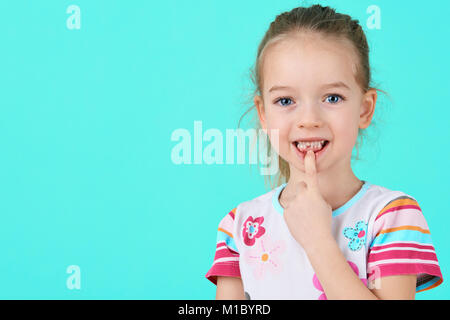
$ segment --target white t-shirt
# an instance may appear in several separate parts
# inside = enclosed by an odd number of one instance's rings
[[[384,276],[404,274],[418,274],[416,292],[433,288],[440,284],[443,280],[427,223],[417,202],[414,198],[400,191],[394,191],[364,181],[363,186],[353,197],[342,206],[332,212],[332,233],[349,264],[364,284],[368,286],[368,279],[374,280]],[[279,202],[279,196],[286,183],[254,199],[241,203],[233,209],[220,221],[216,241],[216,250],[213,264],[205,276],[216,285],[217,276],[229,276],[242,278],[246,299],[326,299],[326,296],[303,248],[291,235],[283,217],[283,209]]]

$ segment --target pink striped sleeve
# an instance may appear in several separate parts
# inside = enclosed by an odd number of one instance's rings
[[[217,285],[217,276],[223,276],[240,277],[239,260],[239,253],[234,241],[233,230],[234,220],[236,209],[235,207],[223,218],[219,224],[216,241],[216,249],[213,264],[205,276],[209,280],[214,284]]]
[[[431,234],[420,207],[416,200],[411,197],[405,195],[397,198],[388,203],[378,214],[375,220],[373,230],[373,239],[369,249],[367,271],[369,280],[374,280],[381,277],[395,275],[417,274],[416,292],[427,290],[435,287],[442,283],[443,279],[433,244],[431,238]]]

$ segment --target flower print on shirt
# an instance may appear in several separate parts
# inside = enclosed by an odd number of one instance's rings
[[[318,298],[318,300],[327,300],[327,298],[321,285],[316,275],[317,274],[314,274],[313,279],[313,284],[316,289],[322,292],[322,293]],[[352,269],[359,278],[359,270],[356,264],[352,262],[348,261],[347,261]],[[360,279],[367,287],[367,279],[364,279],[360,278]]]
[[[250,265],[254,265],[253,274],[256,280],[261,280],[268,271],[274,274],[281,272],[282,268],[282,255],[286,248],[285,242],[282,240],[276,241],[274,242],[267,237],[269,236],[266,235],[258,241],[253,249],[246,250],[243,255],[244,261]]]
[[[252,246],[255,244],[256,238],[260,237],[265,233],[265,229],[262,225],[264,218],[263,216],[255,218],[254,220],[252,216],[249,216],[245,222],[244,221],[243,230],[243,235],[244,243],[248,246]]]
[[[346,238],[350,239],[348,246],[352,251],[356,251],[360,249],[366,242],[367,232],[367,224],[363,221],[358,221],[355,226],[354,228],[348,227],[343,230],[343,233]]]

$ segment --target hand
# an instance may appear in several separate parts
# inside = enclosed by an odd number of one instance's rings
[[[286,205],[283,216],[288,227],[292,235],[297,241],[307,252],[320,245],[322,241],[326,241],[332,238],[331,226],[332,216],[332,207],[323,199],[318,186],[318,179],[316,174],[315,155],[313,151],[309,150],[305,157],[305,172],[306,181],[301,181],[295,182],[295,186],[296,194],[295,198]]]

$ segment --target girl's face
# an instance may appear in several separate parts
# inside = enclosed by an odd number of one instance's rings
[[[351,153],[357,138],[359,128],[367,128],[372,118],[377,96],[376,92],[373,88],[364,94],[355,79],[358,58],[349,41],[326,38],[313,34],[302,33],[295,37],[289,37],[266,48],[262,69],[263,85],[261,89],[263,97],[257,95],[254,100],[258,113],[262,128],[267,130],[272,145],[280,156],[290,164],[292,174],[292,166],[304,172],[304,155],[297,150],[296,142],[303,139],[314,137],[330,141],[321,154],[316,153],[316,171],[324,171],[332,167],[341,168],[346,165],[350,165]],[[278,129],[278,139],[272,134],[274,129]]]

